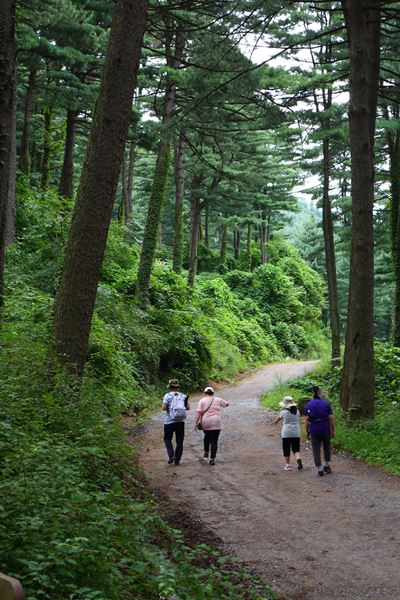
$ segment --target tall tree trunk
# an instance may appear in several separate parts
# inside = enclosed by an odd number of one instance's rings
[[[75,138],[76,122],[78,111],[74,110],[68,110],[67,113],[65,146],[64,151],[64,157],[62,169],[59,186],[59,194],[64,197],[72,197],[73,193],[73,168],[74,146]]]
[[[132,214],[132,202],[133,186],[135,166],[135,143],[133,138],[130,143],[129,152],[129,164],[128,168],[127,189],[127,195],[125,203],[125,223],[128,223],[130,221]]]
[[[209,249],[209,204],[207,201],[205,205],[205,209],[204,214],[205,212],[204,221],[204,243],[207,249],[208,247]]]
[[[220,264],[225,264],[227,239],[228,227],[227,223],[226,223],[221,227],[220,248]]]
[[[326,137],[323,141],[323,187],[322,210],[322,217],[324,240],[327,275],[329,303],[330,324],[331,336],[331,349],[332,363],[337,362],[340,358],[340,323],[339,319],[335,252],[334,243],[334,235],[332,217],[331,204],[329,195],[330,175],[330,139]]]
[[[171,123],[177,87],[175,81],[170,81],[167,87],[164,103],[164,111],[162,121],[162,135],[159,146],[153,183],[146,220],[139,265],[136,290],[136,297],[140,305],[144,308],[148,303],[148,297],[150,285],[150,280],[160,226],[162,210],[165,196],[170,159]],[[167,61],[170,67],[175,68],[180,67],[183,50],[184,40],[182,32],[176,32],[175,56]]]
[[[73,219],[66,251],[60,286],[56,297],[54,331],[56,346],[61,361],[77,374],[82,373],[86,357],[90,330],[100,272],[123,156],[126,137],[130,120],[133,95],[139,64],[143,37],[147,21],[148,0],[118,0],[116,4],[98,100],[88,144],[76,201]]]
[[[261,265],[266,264],[267,260],[266,251],[266,236],[267,232],[266,217],[266,212],[265,208],[261,208],[261,214],[260,235],[260,245],[261,261]]]
[[[374,395],[375,391],[374,372],[373,306],[374,292],[373,236],[374,168],[373,154],[379,74],[380,40],[380,26],[381,18],[378,0],[341,0],[349,39],[350,59],[350,92],[349,117],[352,184],[352,236],[348,312],[345,345],[344,365],[341,389],[341,405],[354,417],[372,417],[374,410]]]
[[[150,279],[157,241],[159,236],[162,208],[165,196],[170,160],[170,146],[169,133],[165,133],[160,141],[157,158],[152,190],[149,203],[145,226],[138,273],[136,292],[136,296],[141,306],[144,307],[148,304],[148,296],[150,284]],[[172,110],[174,91],[171,97],[167,98],[166,103]],[[167,124],[170,119],[165,118],[163,123]]]
[[[37,69],[32,68],[29,73],[28,85],[25,100],[24,119],[19,158],[19,167],[21,171],[28,175],[30,172],[30,157],[29,150],[30,130],[34,99]]]
[[[233,235],[234,251],[234,256],[235,260],[239,260],[240,256],[240,250],[241,234],[240,229],[234,229]]]
[[[252,235],[252,230],[253,228],[252,223],[249,222],[247,225],[247,233],[246,250],[248,269],[250,272],[252,269],[252,259],[251,255]]]
[[[4,269],[5,247],[6,224],[10,176],[10,170],[12,147],[12,126],[13,120],[16,79],[15,70],[16,53],[15,38],[15,12],[16,4],[15,0],[1,0],[0,5],[0,25],[1,29],[0,42],[0,165],[0,307],[4,302]]]
[[[395,346],[400,347],[400,131],[399,128],[394,136],[389,132],[390,179],[391,185],[391,201],[390,210],[391,232],[391,242],[393,269],[395,284],[394,312],[393,321],[393,341]]]
[[[191,226],[190,247],[189,260],[188,283],[189,287],[193,287],[195,282],[195,278],[197,273],[197,266],[198,256],[197,256],[199,236],[200,216],[200,201],[197,197],[192,200],[191,217]]]
[[[272,210],[271,212],[271,207],[268,207],[267,211],[266,222],[266,238],[265,243],[266,241],[265,253],[266,263],[270,262],[269,261],[269,249],[267,245],[270,241],[271,237],[271,216]]]
[[[42,171],[41,180],[41,188],[44,189],[48,188],[50,178],[51,162],[51,130],[53,110],[51,107],[46,107],[43,112],[44,120],[44,126],[43,149],[42,160],[41,173]]]
[[[191,222],[189,260],[188,285],[193,288],[197,271],[197,267],[198,255],[197,257],[200,225],[201,205],[199,194],[199,188],[201,181],[201,176],[195,175],[192,180],[191,185]]]
[[[121,176],[120,174],[121,182],[121,188],[122,192],[121,201],[119,205],[118,214],[118,219],[121,223],[125,216],[127,197],[128,193],[127,188],[126,164],[125,149],[121,167]]]
[[[131,218],[132,210],[132,202],[133,182],[135,162],[135,144],[133,138],[129,145],[129,149],[128,172],[126,173],[125,155],[122,164],[122,170],[121,174],[122,184],[122,188],[123,208],[125,224],[129,223]]]
[[[184,159],[184,155],[186,143],[182,136],[179,136],[178,144],[174,143],[174,166],[175,188],[175,219],[174,228],[173,251],[173,269],[176,273],[180,274],[182,270],[183,256],[183,209],[184,187],[185,180]]]
[[[331,349],[332,365],[336,364],[340,358],[340,322],[339,318],[335,252],[334,241],[334,233],[330,198],[329,193],[330,182],[331,160],[330,154],[331,146],[331,140],[329,136],[331,128],[331,121],[329,116],[329,112],[332,106],[332,87],[326,87],[322,86],[322,112],[316,91],[314,91],[314,101],[317,114],[319,115],[320,125],[324,136],[322,144],[323,160],[323,185],[322,208],[322,222],[324,239],[325,259],[327,275],[329,306],[329,321],[331,333]],[[321,46],[317,55],[319,63],[323,70],[331,63],[332,57],[332,43],[329,42]],[[329,26],[332,20],[329,16]],[[313,49],[311,53],[313,57]]]
[[[14,238],[15,217],[16,195],[16,174],[17,160],[16,149],[17,143],[16,139],[17,131],[17,117],[16,94],[16,86],[14,86],[14,91],[13,110],[11,132],[11,149],[10,158],[9,179],[8,196],[7,200],[6,219],[5,242],[5,246],[7,246],[13,242]]]

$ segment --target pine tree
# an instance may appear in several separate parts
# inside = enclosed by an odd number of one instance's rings
[[[3,0],[0,6],[0,93],[0,307],[4,302],[4,266],[6,235],[6,224],[9,195],[10,171],[13,143],[12,138],[14,129],[13,122],[15,111],[15,64],[16,56],[15,33],[15,16],[16,4],[15,0]]]
[[[160,226],[162,210],[164,202],[171,156],[171,144],[173,137],[172,123],[173,113],[177,90],[177,84],[174,75],[170,74],[167,79],[166,90],[163,105],[163,111],[161,125],[161,137],[159,145],[152,189],[150,197],[141,252],[136,289],[136,297],[142,306],[147,305],[151,273]],[[180,67],[183,55],[185,39],[183,31],[176,25],[171,24],[168,16],[165,23],[167,64],[172,72]]]
[[[54,333],[57,351],[61,361],[74,372],[81,374],[85,363],[92,317],[100,272],[115,195],[123,157],[124,147],[131,115],[131,108],[145,27],[147,22],[147,0],[118,0],[111,30],[104,73],[80,182],[61,280],[55,303]]]
[[[178,144],[175,139],[174,148],[174,167],[175,189],[175,219],[173,245],[173,269],[176,273],[180,274],[182,270],[183,254],[183,205],[184,197],[185,171],[184,158],[186,143],[184,138],[181,134],[179,137]]]
[[[375,385],[374,380],[373,313],[374,275],[373,264],[373,238],[374,162],[373,157],[379,74],[380,26],[381,19],[379,2],[351,1],[344,0],[342,3],[349,40],[350,60],[350,93],[349,116],[352,180],[352,239],[348,315],[346,331],[344,363],[341,391],[341,405],[354,417],[369,417],[373,415]]]

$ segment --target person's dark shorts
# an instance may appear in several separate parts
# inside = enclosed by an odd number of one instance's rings
[[[282,442],[283,454],[285,456],[290,456],[291,450],[293,453],[300,452],[300,438],[282,438]]]

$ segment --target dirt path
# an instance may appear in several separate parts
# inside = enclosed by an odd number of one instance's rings
[[[152,488],[163,492],[174,502],[184,505],[224,542],[224,546],[268,580],[282,599],[300,599],[393,600],[400,599],[400,479],[346,457],[334,456],[332,474],[317,479],[312,462],[311,451],[303,452],[305,467],[303,471],[283,472],[279,428],[272,425],[273,414],[262,409],[258,400],[262,392],[272,387],[278,380],[296,377],[310,370],[316,364],[310,361],[267,366],[245,380],[218,392],[232,404],[223,415],[224,430],[221,434],[216,467],[211,467],[202,457],[202,434],[193,430],[194,409],[187,420],[183,459],[179,467],[168,466],[162,436],[163,414],[154,415],[139,437],[141,463],[148,474]],[[192,397],[192,409],[197,405]]]

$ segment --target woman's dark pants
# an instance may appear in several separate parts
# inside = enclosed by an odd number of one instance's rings
[[[204,430],[204,449],[205,453],[208,453],[211,445],[211,451],[210,458],[215,459],[217,453],[218,445],[218,441],[220,430]]]
[[[321,443],[323,446],[324,454],[324,458],[327,463],[331,460],[331,435],[311,435],[312,448],[314,460],[316,467],[321,467]]]

